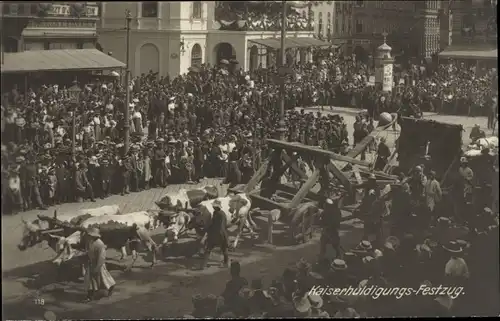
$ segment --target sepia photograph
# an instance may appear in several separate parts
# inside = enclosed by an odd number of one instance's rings
[[[2,320],[94,320],[439,317],[491,317],[500,316],[497,0],[346,1],[150,1],[78,2],[0,1],[1,175]]]

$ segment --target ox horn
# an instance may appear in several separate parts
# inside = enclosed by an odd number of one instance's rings
[[[52,238],[56,238],[54,239],[60,240],[64,237],[60,236],[59,236],[48,233],[48,235]]]

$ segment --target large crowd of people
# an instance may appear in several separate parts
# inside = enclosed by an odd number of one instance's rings
[[[487,204],[493,204],[492,193],[483,193],[486,198],[469,197],[472,193],[470,186],[474,174],[464,157],[457,173],[463,183],[455,184],[461,187],[462,197],[454,196],[457,208],[464,209],[459,216],[443,216],[444,195],[432,169],[425,173],[423,165],[417,165],[408,177],[401,173],[398,182],[388,194],[392,200],[391,216],[384,216],[384,197],[373,176],[359,187],[365,190],[362,202],[358,208],[364,225],[364,234],[359,244],[346,252],[340,237],[341,221],[340,198],[326,198],[321,216],[321,232],[319,258],[314,264],[301,258],[294,266],[287,267],[281,276],[266,284],[259,278],[249,282],[242,274],[239,262],[233,261],[230,267],[231,277],[222,293],[205,295],[197,294],[192,299],[194,310],[186,318],[220,317],[227,318],[308,317],[327,318],[394,317],[410,316],[417,317],[443,317],[498,314],[498,230],[499,224],[498,215]],[[479,185],[488,185],[489,179],[480,181]],[[492,163],[482,165],[493,167]],[[332,251],[326,251],[330,244]]]
[[[54,204],[106,197],[111,194],[124,194],[154,187],[163,187],[170,183],[193,182],[205,177],[224,177],[228,183],[235,184],[247,182],[269,151],[265,140],[275,135],[279,119],[279,82],[275,68],[259,68],[251,72],[236,70],[235,65],[222,63],[218,66],[205,65],[177,78],[159,77],[152,72],[135,78],[131,83],[130,121],[131,145],[128,153],[123,153],[125,90],[118,82],[97,80],[84,86],[75,108],[67,88],[53,83],[21,93],[17,87],[2,95],[2,212],[25,210],[36,207],[43,208]],[[441,69],[430,77],[418,75],[415,87],[409,79],[403,89],[386,93],[369,84],[371,70],[353,57],[341,57],[331,52],[314,63],[293,64],[294,74],[287,79],[285,100],[287,139],[344,153],[373,129],[373,121],[382,111],[417,115],[429,90],[436,87],[432,81],[459,85],[451,87],[463,96],[476,91],[483,97],[495,97],[487,90],[492,78],[472,77],[466,69]],[[369,117],[355,126],[354,140],[349,138],[342,118],[338,115],[313,115],[295,111],[295,107],[325,106],[354,106],[367,109]],[[72,114],[76,115],[76,149],[72,151]],[[468,77],[474,86],[463,85],[462,80]]]
[[[246,280],[238,262],[232,262],[230,269],[230,279],[221,295],[199,294],[192,298],[194,310],[187,318],[218,317],[227,318],[306,317],[328,318],[393,317],[411,316],[416,317],[443,317],[481,315],[496,315],[498,311],[498,249],[498,219],[487,207],[477,218],[476,226],[466,235],[453,237],[453,224],[448,218],[439,218],[434,233],[423,237],[407,233],[400,238],[391,235],[379,248],[367,240],[361,241],[355,248],[328,262],[312,263],[302,259],[295,265],[285,269],[281,277],[276,278],[269,284],[263,284],[262,279]]]

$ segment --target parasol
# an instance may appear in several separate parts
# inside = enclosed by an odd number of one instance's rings
[[[229,61],[225,59],[223,59],[219,62],[222,64],[227,64],[225,65],[229,64]]]
[[[200,72],[200,69],[198,67],[195,66],[189,67],[188,71],[189,70],[191,72],[196,73]]]
[[[230,59],[229,63],[232,64],[237,65],[235,64],[239,64],[239,62],[235,59]]]
[[[118,77],[121,75],[118,73],[119,72],[113,71],[109,74],[114,77]]]

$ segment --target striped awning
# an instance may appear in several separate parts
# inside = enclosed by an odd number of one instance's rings
[[[4,62],[1,66],[1,73],[20,73],[25,72],[48,71],[90,70],[107,70],[111,69],[124,68],[126,65],[120,61],[96,49],[73,49],[69,50],[44,50],[28,51],[16,53],[4,53]]]

